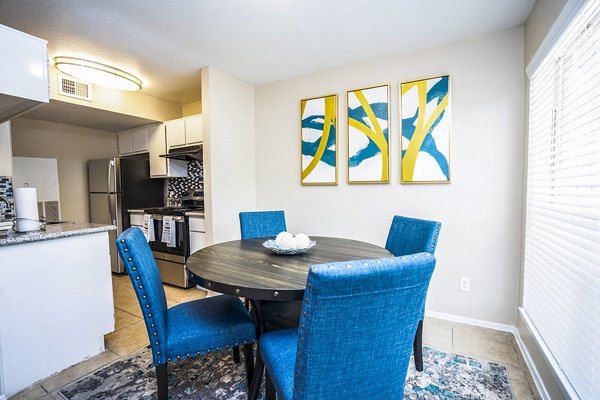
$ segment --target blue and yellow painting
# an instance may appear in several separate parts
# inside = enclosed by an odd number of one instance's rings
[[[336,145],[337,139],[337,94],[323,97],[301,100],[301,183],[305,185],[337,185],[337,149]]]
[[[402,139],[401,179],[403,183],[433,182],[445,183],[450,182],[449,160],[450,146],[450,101],[449,97],[450,75],[436,77],[404,83],[400,84],[401,102],[401,123]]]
[[[350,91],[347,94],[348,126],[348,183],[389,183],[389,85],[380,86]]]

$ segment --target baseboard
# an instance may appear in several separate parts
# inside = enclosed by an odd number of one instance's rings
[[[526,364],[531,374],[538,391],[540,395],[543,400],[551,400],[546,388],[538,371],[529,352],[517,330],[515,337],[518,346],[522,354]]]
[[[444,313],[426,310],[425,315],[427,316],[439,319],[471,325],[512,333],[516,336],[518,332],[515,326],[482,320],[460,316]]]

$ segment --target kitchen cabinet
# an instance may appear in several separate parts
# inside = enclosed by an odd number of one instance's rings
[[[202,117],[200,114],[195,116],[189,117],[165,122],[167,141],[167,146],[169,149],[174,148],[201,144],[203,140],[202,127]]]
[[[159,156],[167,153],[166,128],[166,124],[161,124],[148,127],[147,128],[149,135],[148,145],[150,169],[150,178],[187,177],[187,163],[183,161],[165,158]]]
[[[189,226],[190,248],[190,254],[191,254],[205,247],[206,245],[205,222],[204,218],[198,217],[193,217],[189,216]]]
[[[148,152],[149,143],[148,136],[148,131],[146,127],[138,128],[125,131],[119,132],[118,136],[119,140],[119,154],[122,155],[138,154]]]
[[[48,64],[47,41],[35,37],[13,29],[0,24],[0,53],[3,61],[0,65],[0,117],[0,123],[15,117],[41,104],[49,102],[49,77]]]
[[[0,125],[0,176],[6,176],[10,177],[13,175],[12,160],[11,132],[10,122],[6,122]]]

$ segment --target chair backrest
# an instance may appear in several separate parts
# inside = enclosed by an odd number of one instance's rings
[[[405,380],[420,312],[435,264],[435,257],[427,252],[411,256],[374,260],[364,260],[311,266],[308,277],[299,329],[299,338],[295,369],[294,398],[298,400],[311,400],[335,398],[344,399],[397,399],[402,397]]]
[[[437,245],[439,233],[441,228],[441,222],[406,217],[402,216],[394,216],[388,236],[385,248],[395,255],[395,257],[423,252],[434,254]]]
[[[280,210],[276,211],[239,212],[241,235],[241,239],[248,239],[266,237],[274,237],[281,232],[286,231],[286,224],[284,211]]]
[[[167,303],[162,281],[151,250],[143,233],[138,227],[131,227],[120,234],[116,241],[119,254],[130,278],[142,311],[152,349],[154,365],[166,362],[166,319]]]

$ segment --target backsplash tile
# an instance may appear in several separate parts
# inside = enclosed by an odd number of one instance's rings
[[[7,207],[6,203],[0,200],[0,221],[12,221],[14,218],[14,206],[13,189],[12,178],[5,176],[0,176],[0,195],[6,198],[11,203],[11,207]]]
[[[196,188],[203,188],[203,164],[202,160],[196,160],[188,162],[188,176],[184,178],[169,178],[167,191],[168,193],[173,192],[175,196],[180,197],[184,195],[189,191]]]

